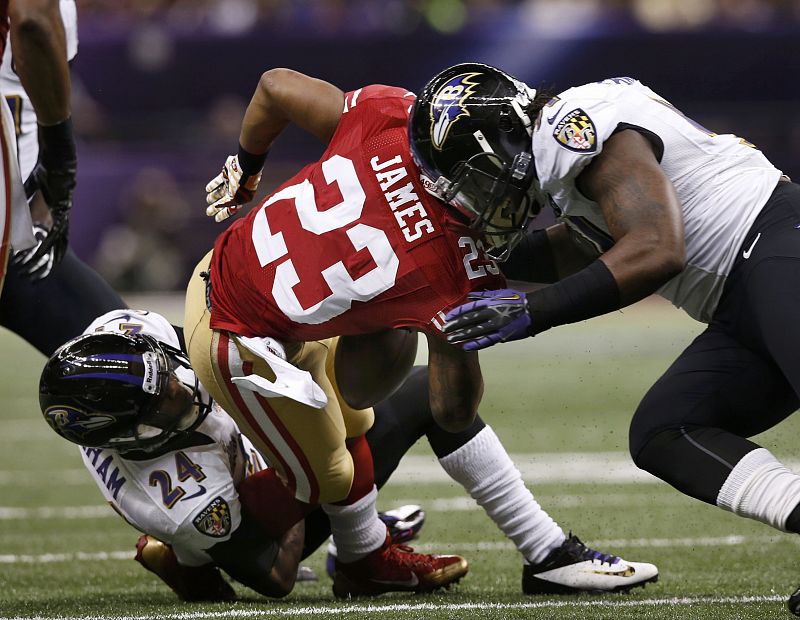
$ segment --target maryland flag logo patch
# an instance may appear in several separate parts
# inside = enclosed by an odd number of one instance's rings
[[[568,113],[554,128],[553,135],[557,142],[569,150],[577,152],[592,152],[596,150],[597,144],[595,127],[592,121],[582,109],[578,108]]]
[[[221,538],[227,536],[231,530],[231,514],[230,509],[226,501],[221,497],[217,495],[193,520],[193,526],[201,533],[216,538]]]

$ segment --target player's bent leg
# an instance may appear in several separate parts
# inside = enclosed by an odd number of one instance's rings
[[[46,278],[34,281],[24,274],[20,265],[10,265],[0,303],[0,324],[23,338],[42,353],[49,356],[61,345],[80,334],[97,317],[112,310],[128,307],[117,292],[96,272],[83,262],[69,248],[61,261]]]
[[[211,255],[207,255],[196,268],[187,290],[185,329],[188,353],[196,374],[214,398],[236,421],[240,428],[266,456],[301,502],[308,504],[339,501],[348,496],[353,478],[352,459],[345,446],[345,427],[335,394],[325,374],[325,362],[328,349],[326,343],[313,342],[300,344],[287,351],[287,361],[311,373],[315,381],[325,392],[328,402],[324,408],[317,409],[285,397],[267,398],[234,382],[232,378],[257,375],[274,382],[275,376],[268,363],[237,342],[235,335],[210,329],[210,313],[206,301],[206,285],[200,274],[207,266]]]
[[[695,340],[645,396],[631,424],[630,439],[631,453],[637,466],[654,474],[686,494],[739,515],[760,521],[782,530],[800,531],[800,477],[787,469],[767,450],[745,438],[771,427],[797,408],[798,400],[787,380],[775,365],[743,347],[728,335],[710,328]]]
[[[135,560],[148,570],[154,573],[172,589],[182,601],[232,601],[236,599],[236,595],[232,587],[222,576],[219,570],[211,564],[198,567],[192,567],[181,565],[171,547],[157,539],[148,535],[141,535],[137,542]]]
[[[540,506],[522,480],[521,475],[493,430],[478,416],[469,428],[459,433],[450,433],[442,429],[434,422],[429,405],[427,368],[415,367],[403,385],[393,396],[376,406],[376,423],[367,435],[375,455],[376,480],[381,485],[394,470],[403,454],[422,434],[426,436],[443,469],[473,497],[502,532],[513,542],[525,560],[523,588],[530,593],[536,593],[536,583],[530,576],[542,568],[564,560],[564,548],[574,551],[575,545],[568,542],[562,530]],[[552,574],[550,578],[566,592],[596,591],[601,589],[594,579],[582,578],[578,567]],[[625,583],[629,585],[651,580],[652,576],[642,569],[637,577],[631,576]],[[608,591],[621,584],[606,579],[604,586]]]
[[[285,476],[297,499],[307,503],[337,502],[344,499],[355,500],[345,505],[323,504],[334,534],[348,532],[346,540],[337,540],[340,557],[337,575],[341,575],[336,591],[339,596],[376,594],[387,591],[426,591],[460,578],[466,571],[466,563],[462,558],[442,559],[428,555],[403,552],[387,538],[386,528],[378,518],[375,506],[376,492],[373,484],[368,495],[358,498],[349,496],[356,467],[361,467],[345,446],[345,425],[336,395],[325,371],[329,342],[307,342],[287,353],[287,361],[308,372],[327,395],[328,403],[322,410],[285,398],[266,398],[237,386],[232,377],[259,374],[271,382],[276,378],[264,361],[257,358],[227,333],[211,330],[205,283],[199,273],[206,270],[210,260],[208,255],[198,265],[187,289],[185,332],[188,352],[196,374],[212,395],[234,418],[242,430]],[[463,564],[463,570],[446,568],[450,563]]]

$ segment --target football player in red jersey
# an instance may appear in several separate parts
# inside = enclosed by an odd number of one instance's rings
[[[329,516],[338,551],[335,593],[340,596],[409,589],[411,583],[430,582],[433,574],[448,582],[467,570],[463,559],[398,553],[388,541],[376,511],[371,456],[363,435],[373,422],[372,410],[354,410],[338,394],[335,371],[330,380],[325,373],[330,338],[404,327],[422,331],[428,337],[431,410],[436,421],[448,430],[462,430],[474,420],[483,387],[477,356],[450,346],[441,336],[443,314],[464,301],[469,291],[503,287],[504,279],[487,251],[502,255],[520,235],[532,215],[534,204],[522,188],[534,173],[530,156],[530,120],[509,101],[504,138],[493,143],[504,180],[485,189],[493,207],[474,219],[467,200],[456,209],[429,195],[409,149],[408,121],[416,96],[402,88],[372,85],[345,94],[331,84],[279,68],[264,73],[243,119],[238,155],[229,157],[221,174],[209,184],[209,214],[222,221],[253,196],[266,155],[275,137],[292,122],[329,144],[323,156],[281,186],[248,215],[221,234],[212,251],[200,261],[188,286],[185,325],[189,355],[200,380],[282,473],[296,500],[293,509],[284,512],[278,530],[299,519],[318,503]],[[441,105],[452,111],[440,130],[446,133],[457,120],[461,92],[441,92]],[[474,175],[469,181],[480,186],[482,180]],[[520,90],[517,96],[526,99],[531,93]]]

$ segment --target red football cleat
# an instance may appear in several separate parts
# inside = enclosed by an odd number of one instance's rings
[[[374,596],[388,592],[429,592],[456,582],[468,572],[468,564],[465,558],[455,555],[435,555],[414,553],[412,548],[402,545],[392,544],[389,535],[383,545],[360,560],[350,563],[343,563],[337,560],[333,588],[334,595],[339,598],[363,596]]]

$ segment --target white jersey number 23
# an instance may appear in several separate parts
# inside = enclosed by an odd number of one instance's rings
[[[276,303],[282,312],[294,322],[305,324],[321,324],[349,310],[353,301],[367,301],[390,289],[395,283],[399,262],[384,231],[356,221],[361,217],[366,197],[352,161],[339,155],[335,155],[321,164],[325,179],[329,184],[336,183],[342,196],[342,202],[320,210],[316,202],[314,188],[309,180],[286,187],[267,200],[255,216],[252,233],[252,240],[262,268],[288,254],[302,260],[301,252],[308,254],[314,252],[314,248],[297,248],[291,253],[281,232],[272,233],[268,220],[268,206],[282,200],[293,200],[303,229],[318,235],[342,231],[349,239],[355,253],[366,248],[377,266],[354,280],[340,260],[320,272],[332,292],[321,301],[307,308],[303,308],[293,289],[301,282],[292,259],[286,260],[277,266],[272,291]]]

